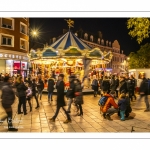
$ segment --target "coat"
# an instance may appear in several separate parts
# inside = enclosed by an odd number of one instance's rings
[[[55,83],[53,79],[54,78],[50,78],[48,81],[47,91],[52,93],[54,91],[54,87]]]
[[[74,98],[75,97],[74,92],[75,94],[75,86],[74,81],[73,79],[70,83],[69,89],[68,90],[66,94],[68,98]]]
[[[92,82],[92,88],[94,91],[98,91],[98,80],[96,79],[95,78]]]
[[[103,80],[102,83],[102,90],[105,91],[109,91],[110,89],[110,84],[109,80]]]
[[[18,95],[18,97],[25,97],[26,95],[26,90],[28,89],[23,82],[20,83],[16,82],[15,85],[17,89]]]
[[[146,78],[143,78],[143,80],[140,85],[140,84],[139,93],[141,93],[140,95],[148,95],[148,80]],[[143,94],[142,94],[143,93]]]
[[[37,84],[37,90],[39,91],[43,91],[44,87],[44,83],[40,78]]]
[[[2,89],[2,96],[1,94],[2,102],[3,104],[12,105],[14,102],[15,98],[15,94],[12,88],[10,83],[4,83]]]
[[[108,98],[104,106],[100,108],[103,113],[106,113],[109,108],[111,108],[111,106],[112,106],[117,109],[118,107],[118,106],[115,102],[113,97],[111,95],[107,94],[103,95],[105,96],[108,96]]]
[[[83,104],[83,96],[81,84],[79,82],[75,84],[75,104]],[[78,95],[78,93],[79,93],[79,94]]]
[[[122,111],[126,111],[127,107],[127,101],[125,97],[123,100],[123,98],[119,100],[118,103],[119,109]]]
[[[124,80],[120,82],[119,85],[119,91],[121,94],[121,91],[124,91],[126,94],[128,90],[127,89],[127,84],[125,80]]]
[[[57,93],[57,107],[62,107],[66,105],[65,102],[64,97],[65,93],[64,92],[64,88],[65,84],[64,81],[57,81],[56,85]]]
[[[115,91],[116,89],[116,84],[115,79],[111,79],[110,84],[110,89],[111,91]]]

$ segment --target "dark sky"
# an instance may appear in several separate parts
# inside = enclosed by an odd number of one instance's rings
[[[143,41],[141,45],[138,44],[136,40],[136,38],[131,38],[128,34],[129,30],[127,28],[127,19],[129,18],[69,18],[73,20],[74,20],[74,28],[72,28],[72,30],[74,33],[81,28],[82,28],[84,32],[89,32],[95,34],[99,31],[101,31],[103,36],[104,41],[108,40],[109,41],[113,42],[114,40],[118,40],[119,44],[120,44],[121,50],[124,50],[124,52],[127,56],[130,52],[135,52],[141,48],[139,47],[149,41],[148,40],[148,39]],[[39,28],[40,34],[40,35],[38,39],[31,39],[31,42],[36,41],[40,43],[49,43],[51,38],[60,36],[63,32],[63,29],[67,29],[68,27],[66,21],[63,19],[69,19],[67,18],[30,18],[30,29]],[[36,44],[32,42],[30,46],[32,47],[32,44]]]

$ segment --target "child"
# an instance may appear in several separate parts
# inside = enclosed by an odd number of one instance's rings
[[[121,121],[125,121],[125,112],[127,108],[127,105],[126,94],[122,93],[123,94],[120,94],[118,102],[118,104],[120,112]]]
[[[30,113],[32,110],[31,101],[32,95],[32,91],[30,83],[28,86],[27,92],[26,90],[27,96],[26,94],[26,99],[28,102],[30,109]]]

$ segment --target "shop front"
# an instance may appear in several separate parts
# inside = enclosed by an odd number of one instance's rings
[[[15,75],[13,76],[17,76],[17,74],[19,74],[23,76],[23,77],[27,77],[28,73],[28,56],[27,58],[26,54],[19,54],[15,53],[15,54],[1,52],[0,55],[0,62],[1,66],[0,64],[1,73],[5,74],[6,73],[10,74],[11,76]]]

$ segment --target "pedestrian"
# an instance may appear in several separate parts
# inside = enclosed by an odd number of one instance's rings
[[[118,90],[119,92],[119,96],[122,92],[123,90],[125,94],[126,93],[128,92],[127,87],[127,83],[124,76],[120,76],[120,80]]]
[[[143,111],[146,112],[150,111],[149,108],[148,94],[148,81],[145,77],[145,75],[143,75],[141,76],[142,80],[142,81],[140,85],[139,92],[140,96],[138,100],[138,104],[140,102],[143,97],[144,97],[146,106],[146,109]]]
[[[13,112],[12,111],[12,106],[10,106],[14,103],[15,99],[15,94],[13,90],[11,85],[12,83],[12,78],[8,76],[7,76],[5,77],[4,78],[4,83],[2,89],[2,96],[1,94],[2,101],[2,105],[5,110],[7,114],[8,132],[9,131],[17,131],[19,130],[14,127],[13,126],[12,121],[13,123],[12,116]]]
[[[32,110],[31,100],[32,96],[32,89],[31,84],[28,84],[27,86],[28,88],[26,92],[27,94],[26,95],[26,99],[28,102],[30,109],[30,113]]]
[[[70,111],[71,109],[71,105],[73,101],[73,100],[75,97],[75,86],[74,79],[77,78],[73,75],[72,75],[70,76],[69,77],[69,87],[67,91],[66,96],[68,99],[68,107],[67,112],[70,113],[72,112]]]
[[[40,95],[40,101],[42,97],[42,93],[44,89],[44,83],[41,78],[41,77],[40,75],[37,83],[37,93],[38,91],[37,96],[37,98],[38,100]]]
[[[93,75],[92,88],[94,91],[94,97],[96,97],[98,92],[98,85],[99,87],[98,83],[99,85],[97,78],[96,80],[96,75]]]
[[[110,82],[110,90],[112,91],[116,91],[116,84],[115,79],[115,75],[112,75]]]
[[[106,75],[103,79],[102,84],[102,88],[103,94],[108,93],[109,93],[110,89],[110,84],[109,80],[107,76]]]
[[[74,102],[78,109],[79,109],[80,113],[79,112],[78,116],[83,116],[83,111],[82,107],[83,101],[83,96],[81,84],[79,80],[77,79],[74,80],[75,86],[75,101]]]
[[[57,106],[55,114],[50,120],[50,121],[55,122],[55,120],[58,114],[61,107],[62,107],[62,108],[65,113],[67,117],[67,119],[68,120],[64,121],[64,123],[68,123],[72,121],[71,120],[69,113],[68,114],[64,107],[65,106],[64,93],[64,88],[65,84],[63,80],[64,79],[64,75],[62,74],[60,74],[58,78],[58,80],[56,84],[57,94]]]
[[[119,80],[117,76],[115,76],[115,80],[116,90],[116,96],[118,99],[118,90],[119,84]]]
[[[112,91],[108,94],[103,95],[107,97],[108,97],[107,101],[106,101],[104,106],[100,107],[100,109],[103,114],[104,119],[112,120],[110,116],[113,115],[113,114],[118,112],[118,106],[115,102],[114,97],[115,99],[115,91]],[[113,109],[112,107],[113,105]]]
[[[40,107],[37,96],[37,86],[36,81],[37,80],[33,79],[32,84],[32,96],[35,98],[37,106],[34,108],[36,109]]]
[[[25,85],[23,81],[22,75],[21,77],[20,75],[17,79],[16,83],[15,84],[15,85],[17,89],[17,95],[19,99],[18,108],[18,114],[23,114],[24,112],[24,115],[27,115],[26,106],[26,90],[28,89]],[[23,112],[21,112],[21,107],[23,104]]]
[[[120,118],[121,116],[120,120],[122,121],[125,121],[125,112],[127,108],[127,104],[126,95],[127,94],[123,93],[121,94],[120,94],[118,102],[119,109],[120,113]]]
[[[52,78],[52,74],[50,74],[50,78],[48,80],[48,84],[47,88],[48,94],[48,102],[49,102],[53,101],[53,97],[52,99],[54,89],[55,81],[54,83],[54,78]]]

